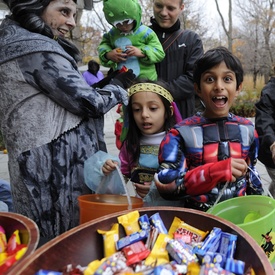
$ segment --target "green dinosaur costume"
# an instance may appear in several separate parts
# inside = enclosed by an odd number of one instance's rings
[[[115,70],[120,69],[125,65],[128,69],[132,69],[136,76],[142,78],[153,80],[157,80],[157,75],[155,67],[155,63],[159,62],[164,58],[165,54],[157,36],[154,31],[141,23],[141,8],[139,4],[136,0],[104,0],[103,5],[103,9],[106,19],[113,27],[109,32],[104,34],[101,42],[98,48],[99,56],[102,66],[110,67]],[[145,56],[142,59],[135,56],[128,57],[126,62],[116,63],[106,58],[106,53],[116,48],[121,48],[121,50],[127,52],[125,47],[129,45],[135,46],[140,49]],[[114,26],[118,23],[121,23],[126,20],[133,21],[134,23],[134,27],[130,33],[122,33]]]

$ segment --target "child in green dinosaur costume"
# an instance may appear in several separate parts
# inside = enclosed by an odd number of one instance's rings
[[[154,31],[141,23],[141,8],[137,0],[103,0],[103,9],[106,19],[113,27],[109,32],[104,34],[98,49],[100,61],[103,66],[110,67],[114,70],[120,69],[124,66],[132,70],[137,77],[153,80],[157,80],[157,75],[155,67],[155,63],[159,62],[164,58],[165,54],[161,44],[157,36]]]

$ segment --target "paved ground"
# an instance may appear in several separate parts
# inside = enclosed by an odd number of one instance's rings
[[[119,116],[116,112],[116,108],[113,108],[112,110],[105,115],[105,123],[104,127],[105,131],[105,140],[110,154],[117,155],[118,151],[115,145],[114,126],[116,118]],[[9,181],[9,176],[7,160],[8,162],[8,154],[3,154],[3,152],[0,152],[0,178]],[[266,189],[269,184],[270,180],[270,178],[266,171],[265,167],[262,163],[258,161],[257,166],[258,171],[260,175]]]

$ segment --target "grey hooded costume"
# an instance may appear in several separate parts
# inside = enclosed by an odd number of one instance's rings
[[[122,102],[127,103],[127,92],[116,85],[107,85],[103,90],[95,90],[87,84],[77,69],[74,59],[64,51],[62,47],[54,40],[42,35],[33,33],[22,28],[15,22],[7,18],[0,25],[0,124],[9,155],[9,171],[15,211],[29,217],[35,221],[39,227],[41,236],[54,237],[79,224],[79,213],[77,197],[82,194],[89,193],[83,178],[83,164],[85,160],[99,150],[106,150],[103,134],[103,115],[117,104]]]

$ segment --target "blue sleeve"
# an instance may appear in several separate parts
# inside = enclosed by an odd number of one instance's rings
[[[182,178],[182,172],[186,172],[186,168],[184,164],[185,160],[185,157],[181,149],[181,137],[179,133],[176,129],[172,129],[168,133],[163,140],[160,145],[159,154],[159,164],[160,164],[158,176],[159,180],[163,183],[168,183],[178,179],[178,178]]]

